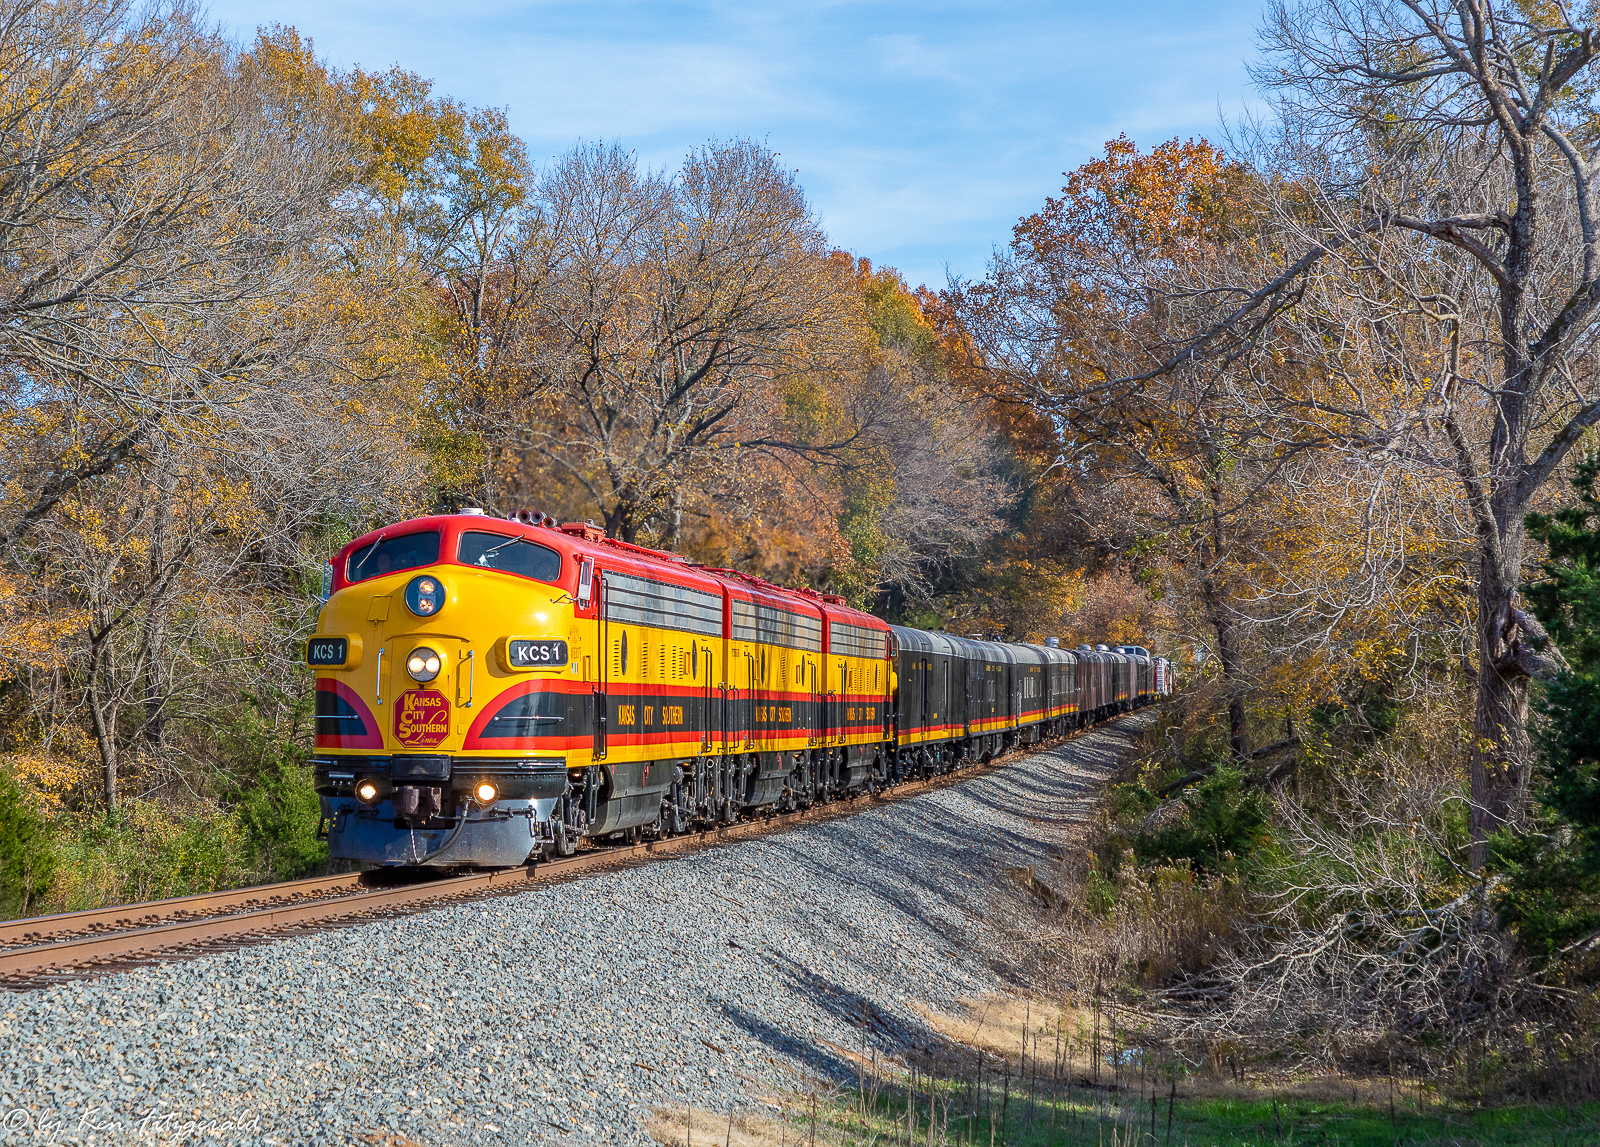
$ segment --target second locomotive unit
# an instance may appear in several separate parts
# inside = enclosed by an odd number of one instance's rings
[[[954,768],[1139,706],[1170,690],[1170,665],[1135,647],[1067,649],[974,640],[889,625],[834,596],[780,586],[607,538],[597,527],[526,515],[507,521],[469,511],[399,523],[355,539],[330,562],[317,633],[306,643],[307,662],[316,670],[316,774],[331,856],[378,865],[496,867],[572,852],[583,837],[637,840],[829,800]]]

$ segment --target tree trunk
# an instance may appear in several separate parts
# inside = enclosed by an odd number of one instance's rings
[[[613,507],[609,510],[604,511],[604,523],[608,534],[615,539],[636,545],[638,530],[638,507],[629,494],[619,496]]]
[[[1518,817],[1526,787],[1531,748],[1526,723],[1530,685],[1526,676],[1509,676],[1497,670],[1492,660],[1480,653],[1480,667],[1474,727],[1475,745],[1471,760],[1471,867],[1477,871],[1486,861],[1486,838]]]
[[[1480,870],[1487,858],[1486,839],[1505,825],[1516,823],[1523,810],[1533,753],[1527,725],[1531,678],[1517,659],[1526,638],[1515,620],[1516,590],[1520,574],[1524,535],[1519,511],[1509,510],[1496,515],[1503,523],[1498,550],[1486,546],[1480,556],[1478,620],[1477,624],[1479,663],[1470,782],[1470,866]]]
[[[1219,659],[1222,663],[1223,675],[1228,694],[1229,736],[1230,751],[1236,759],[1244,759],[1248,754],[1244,700],[1245,688],[1237,643],[1237,628],[1230,619],[1219,617],[1217,626]]]
[[[683,509],[683,483],[673,484],[669,500],[664,531],[658,547],[670,552],[676,552],[681,543],[681,533]]]
[[[115,813],[118,803],[118,753],[116,744],[114,711],[108,716],[108,705],[101,692],[102,664],[107,653],[110,629],[109,624],[93,645],[88,675],[88,699],[103,771],[103,790],[105,809],[108,816]],[[114,700],[110,707],[114,709]]]
[[[1236,759],[1247,756],[1247,741],[1245,725],[1244,686],[1238,636],[1238,627],[1226,608],[1224,591],[1212,578],[1206,578],[1202,583],[1202,594],[1209,615],[1208,619],[1216,635],[1216,646],[1224,684],[1228,696],[1229,738],[1230,751]]]
[[[1212,457],[1213,476],[1210,482],[1209,547],[1202,547],[1203,557],[1210,572],[1202,581],[1202,593],[1217,640],[1217,649],[1228,697],[1230,751],[1235,760],[1243,760],[1248,754],[1245,720],[1245,683],[1243,679],[1238,619],[1228,608],[1227,586],[1214,576],[1227,550],[1221,507],[1223,503],[1221,487],[1215,476],[1219,459]]]
[[[165,746],[164,734],[168,719],[167,705],[172,690],[166,662],[170,584],[168,564],[170,559],[173,487],[176,481],[170,470],[161,465],[155,475],[156,497],[149,558],[149,581],[154,588],[146,615],[143,639],[145,720],[144,737],[151,751],[160,752]]]

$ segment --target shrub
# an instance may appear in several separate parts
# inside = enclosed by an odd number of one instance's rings
[[[313,695],[309,690],[295,699],[276,694],[266,697],[244,696],[225,722],[219,722],[214,730],[217,757],[234,781],[229,797],[251,848],[257,853],[259,868],[281,879],[299,878],[327,863],[328,845],[315,839],[322,811],[304,749],[285,736],[277,721],[267,719],[266,713],[282,714],[285,708],[294,718],[308,718]]]
[[[1108,789],[1105,800],[1105,810],[1115,820],[1140,820],[1160,804],[1160,799],[1143,783],[1114,784]]]
[[[298,878],[325,864],[329,856],[327,844],[315,838],[322,814],[320,802],[314,788],[313,774],[306,765],[290,760],[279,760],[258,779],[256,786],[241,794],[237,808],[239,818],[262,867],[284,880]]]
[[[1102,875],[1097,866],[1091,865],[1085,881],[1084,890],[1084,903],[1087,910],[1093,915],[1100,917],[1108,917],[1116,906],[1117,888],[1115,884]]]
[[[1142,864],[1188,862],[1201,872],[1218,872],[1232,869],[1269,840],[1267,806],[1261,792],[1246,790],[1243,770],[1220,766],[1212,775],[1184,793],[1186,814],[1168,826],[1134,835],[1134,853]]]
[[[115,817],[86,819],[58,846],[62,869],[55,895],[59,909],[72,910],[152,900],[230,888],[263,881],[266,875],[258,866],[256,854],[236,817],[208,805],[185,810],[151,801],[134,800],[123,806]]]

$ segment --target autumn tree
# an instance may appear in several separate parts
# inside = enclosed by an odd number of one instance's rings
[[[344,98],[297,37],[279,30],[240,52],[200,26],[187,5],[137,10],[109,3],[19,5],[0,29],[0,91],[7,126],[0,149],[0,211],[7,221],[0,298],[9,315],[0,343],[9,370],[0,434],[15,461],[0,509],[7,566],[33,588],[33,618],[9,617],[8,672],[49,686],[34,693],[45,728],[80,719],[94,730],[105,807],[116,807],[125,752],[163,754],[171,721],[197,716],[199,700],[234,667],[285,656],[272,644],[301,621],[310,535],[382,501],[418,474],[363,360],[387,317],[374,284],[329,271],[325,256],[352,227],[347,194],[359,169]]]
[[[354,73],[343,80],[358,107],[357,132],[369,161],[361,183],[364,201],[373,211],[373,233],[403,287],[415,291],[415,334],[426,349],[425,388],[418,394],[420,443],[433,458],[438,501],[449,506],[467,501],[497,504],[496,477],[515,440],[514,430],[546,383],[535,365],[539,255],[539,214],[533,207],[535,181],[523,142],[511,131],[503,109],[467,109],[449,98],[431,98],[426,80],[393,68],[381,74]]]
[[[317,280],[310,258],[345,173],[339,124],[324,116],[285,122],[264,92],[244,81],[228,47],[197,26],[195,9],[181,4],[136,12],[123,3],[91,1],[13,5],[0,28],[0,233],[0,305],[7,315],[0,343],[12,382],[9,423],[26,429],[22,467],[13,471],[0,537],[8,545],[23,537],[80,483],[111,472],[160,429],[233,413],[242,395],[261,393],[319,350],[320,323],[262,321],[268,304],[301,299]]]
[[[1056,466],[1093,489],[1089,500],[1104,503],[1124,486],[1142,545],[1161,544],[1189,586],[1226,688],[1231,744],[1236,754],[1246,753],[1246,703],[1251,681],[1246,652],[1251,618],[1244,606],[1252,565],[1271,528],[1261,512],[1272,484],[1286,480],[1319,443],[1314,435],[1289,435],[1238,398],[1240,362],[1197,358],[1178,369],[1155,371],[1193,331],[1194,313],[1162,297],[1172,270],[1216,267],[1240,236],[1237,188],[1249,176],[1206,142],[1172,142],[1142,156],[1125,137],[1108,145],[1106,156],[1071,172],[1061,195],[1018,224],[1009,250],[995,259],[985,281],[958,285],[952,297],[975,344],[981,373],[1004,402],[1034,413],[1032,430],[1047,435]]]
[[[480,441],[486,454],[479,481],[492,482],[502,451],[512,439],[502,428],[520,421],[547,384],[535,366],[538,291],[543,286],[538,248],[541,220],[526,209],[536,190],[522,141],[511,132],[503,112],[484,108],[463,117],[460,130],[445,135],[442,166],[446,176],[429,234],[431,253],[425,266],[444,313],[441,392],[430,406],[466,437]]]

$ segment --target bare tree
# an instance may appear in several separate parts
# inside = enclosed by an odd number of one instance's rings
[[[1568,1005],[1568,993],[1541,984],[1517,956],[1512,938],[1498,926],[1497,887],[1503,878],[1476,879],[1437,831],[1439,810],[1461,799],[1458,778],[1451,769],[1424,770],[1396,762],[1392,776],[1406,775],[1406,786],[1386,785],[1370,764],[1368,778],[1337,774],[1322,813],[1313,817],[1289,800],[1280,801],[1274,836],[1298,864],[1284,866],[1258,891],[1214,964],[1155,994],[1167,1005],[1204,1005],[1204,1016],[1178,1018],[1177,1025],[1216,1038],[1264,1037],[1280,1041],[1285,1030],[1303,1033],[1314,1058],[1323,1058],[1382,1033],[1439,1032],[1451,1047],[1488,1039],[1511,1044],[1541,1017]]]
[[[860,453],[877,455],[889,485],[875,525],[882,545],[873,573],[881,585],[893,585],[909,597],[932,605],[927,588],[938,570],[997,533],[1015,495],[999,474],[998,448],[993,431],[987,426],[982,405],[929,375],[894,346],[859,384],[886,400],[872,430],[872,446]]]
[[[1563,9],[1504,8],[1483,0],[1314,0],[1271,6],[1263,36],[1268,53],[1255,78],[1278,98],[1276,119],[1245,134],[1255,168],[1237,189],[1255,205],[1249,232],[1229,259],[1209,262],[1156,250],[1137,252],[1135,271],[1086,283],[1146,317],[1153,332],[1174,312],[1188,315],[1177,337],[1140,339],[1137,352],[1107,363],[1104,394],[1195,371],[1232,369],[1237,407],[1277,437],[1451,476],[1471,517],[1476,553],[1477,691],[1472,789],[1474,856],[1481,863],[1486,836],[1518,815],[1530,765],[1527,711],[1530,678],[1553,669],[1541,630],[1518,604],[1527,511],[1600,412],[1590,365],[1600,329],[1600,264],[1593,198],[1600,157],[1591,89],[1597,38]]]
[[[543,178],[540,201],[542,371],[551,396],[523,426],[529,448],[584,491],[614,535],[631,541],[647,528],[663,545],[675,543],[682,486],[733,449],[839,450],[861,434],[859,425],[826,442],[806,442],[773,432],[767,413],[782,414],[785,379],[859,360],[847,286],[828,260],[823,238],[796,183],[767,148],[743,140],[693,152],[674,179],[639,170],[634,156],[614,146],[581,146]]]

